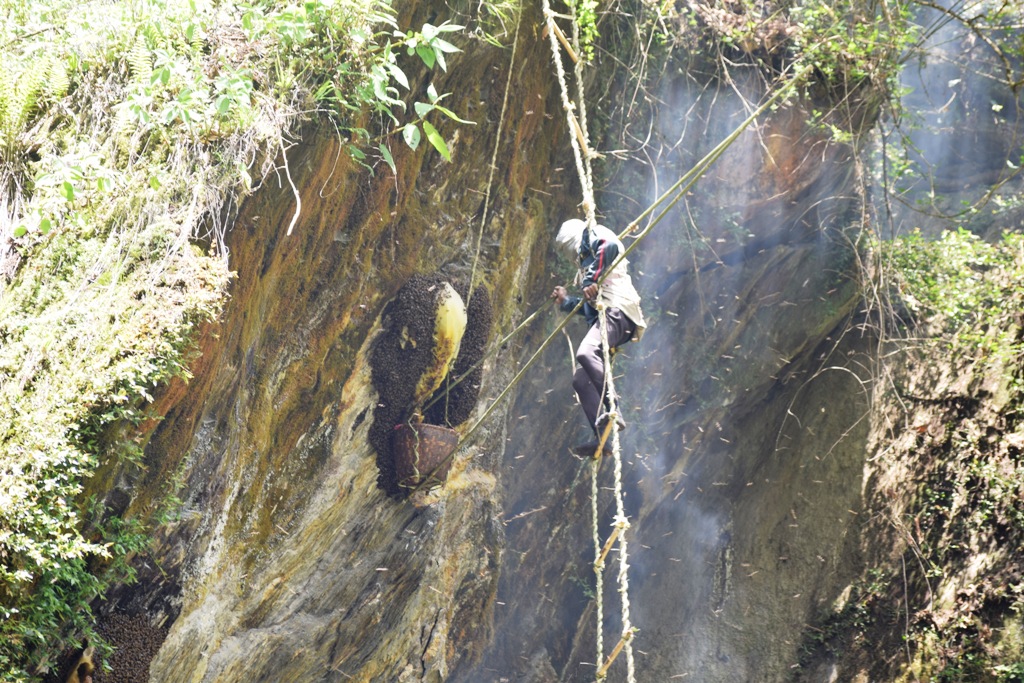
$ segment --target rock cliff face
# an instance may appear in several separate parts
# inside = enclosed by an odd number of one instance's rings
[[[711,220],[689,227],[685,213],[646,243],[633,262],[651,324],[641,343],[627,346],[616,360],[628,427],[622,437],[630,547],[630,597],[638,680],[786,681],[799,658],[803,625],[837,593],[852,570],[843,560],[857,535],[868,404],[865,391],[872,340],[855,322],[860,293],[839,227],[856,215],[856,203],[835,199],[850,195],[849,174],[837,160],[843,153],[804,130],[797,111],[785,111],[739,142],[689,201],[691,214],[715,216],[715,206],[751,216],[738,224]],[[563,345],[544,356],[544,366],[519,393],[510,420],[503,470],[506,546],[495,611],[496,636],[479,666],[460,670],[457,680],[592,681],[595,647],[589,465],[573,459],[566,448],[584,432],[569,386],[571,358]],[[730,102],[725,97],[699,115],[711,122],[706,136],[686,137],[689,153],[698,156],[728,132]],[[619,601],[610,569],[605,582],[605,653],[619,639]],[[600,468],[602,537],[609,534],[614,513],[611,463]],[[770,201],[784,184],[804,186],[788,202]],[[758,153],[758,135],[774,141],[772,162]],[[626,680],[622,656],[609,671],[613,680]],[[821,210],[809,221],[808,207]]]
[[[272,177],[242,209],[228,240],[236,283],[223,321],[206,332],[190,385],[170,387],[157,409],[167,414],[147,444],[147,471],[130,485],[133,510],[145,510],[173,477],[183,483],[181,517],[161,529],[152,558],[142,562],[141,583],[111,597],[110,611],[145,616],[168,631],[148,673],[153,680],[440,680],[485,644],[504,542],[497,485],[503,430],[500,417],[481,430],[473,446],[457,458],[445,492],[427,507],[415,507],[378,483],[382,473],[370,436],[380,398],[372,382],[371,356],[387,303],[412,276],[438,273],[460,282],[470,279],[508,66],[507,53],[474,40],[437,89],[459,93],[451,108],[478,125],[462,127],[447,140],[459,163],[450,165],[425,146],[416,153],[396,146],[397,177],[382,171],[373,177],[343,159],[335,135],[310,129],[287,158],[305,207],[291,238],[283,233],[296,207],[289,186]],[[474,285],[492,297],[495,329],[508,330],[522,315],[528,283],[543,278],[550,215],[567,211],[570,201],[541,203],[566,140],[552,113],[556,98],[546,71],[546,45],[525,28],[510,103]],[[493,395],[514,367],[514,351],[483,368],[483,396]],[[138,671],[113,673],[134,681]]]
[[[183,483],[181,516],[159,530],[153,557],[140,561],[141,582],[111,597],[109,611],[121,618],[145,618],[163,641],[148,671],[152,681],[583,681],[595,674],[589,465],[567,452],[584,431],[570,387],[571,360],[564,344],[556,342],[457,458],[445,489],[411,503],[379,483],[382,471],[370,437],[381,398],[373,386],[371,360],[387,303],[415,274],[467,281],[472,272],[493,144],[501,144],[474,287],[484,286],[493,307],[492,345],[537,306],[567,271],[550,248],[554,225],[574,215],[577,193],[548,48],[536,10],[525,11],[503,135],[496,141],[509,52],[469,41],[437,89],[454,92],[449,107],[475,123],[449,135],[454,164],[427,150],[395,149],[396,174],[369,175],[340,159],[337,139],[327,132],[309,129],[287,158],[304,206],[293,235],[284,236],[295,207],[290,188],[272,177],[242,209],[228,241],[237,278],[223,322],[206,332],[190,385],[170,387],[158,406],[166,415],[149,441],[145,474],[121,485],[143,511],[171,478]],[[804,623],[834,599],[853,571],[845,559],[856,547],[867,425],[863,418],[873,336],[856,325],[860,292],[843,228],[860,217],[849,151],[809,131],[799,104],[767,118],[737,143],[681,209],[638,249],[631,266],[652,326],[640,345],[628,345],[615,363],[629,429],[622,436],[638,680],[784,681],[797,663]],[[667,152],[647,177],[671,180],[737,124],[742,108],[734,95],[666,80],[655,130],[686,153]],[[478,416],[556,322],[553,313],[502,348],[482,367]],[[626,224],[633,206],[644,206],[655,185],[618,181],[612,180],[599,197],[610,226]],[[605,643],[618,639],[618,597],[610,582],[605,590]],[[600,467],[602,536],[610,531],[610,462]],[[625,663],[617,661],[609,680],[623,680]]]

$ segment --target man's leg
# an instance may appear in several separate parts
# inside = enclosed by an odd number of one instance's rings
[[[606,312],[607,328],[607,334],[611,348],[616,348],[630,341],[631,340],[636,328],[635,324],[618,308],[612,308]]]
[[[578,364],[573,379],[573,386],[590,425],[596,432],[596,419],[601,403],[604,373],[601,355],[601,337],[599,325],[595,324],[590,327],[577,349],[576,358]]]
[[[580,366],[574,375],[573,385],[589,421],[592,427],[597,433],[596,422],[604,394],[604,365],[601,344],[601,333],[599,323],[595,323],[588,331],[577,350],[576,359]],[[609,345],[614,348],[630,340],[634,330],[634,324],[616,307],[606,312],[607,330]],[[590,388],[584,387],[588,379]]]
[[[594,386],[585,370],[581,367],[577,367],[573,377],[573,387],[586,416],[589,424],[594,428],[601,400],[601,396],[598,389]]]

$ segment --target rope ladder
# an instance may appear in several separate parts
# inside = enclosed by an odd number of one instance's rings
[[[601,392],[608,400],[608,419],[594,454],[591,482],[591,504],[594,550],[596,633],[596,681],[604,681],[609,668],[623,650],[626,654],[628,683],[635,683],[635,669],[631,642],[634,631],[630,618],[630,607],[628,593],[628,558],[625,531],[630,527],[625,513],[622,489],[622,464],[618,424],[618,409],[613,380],[607,333],[606,312],[597,295],[598,318],[601,332],[605,384]],[[572,45],[554,20],[557,16],[550,8],[549,0],[543,0],[543,10],[563,107],[571,134],[570,138],[583,196],[582,206],[586,217],[586,230],[592,230],[596,224],[596,203],[594,198],[591,159],[597,155],[589,146],[579,32],[579,25],[575,18],[575,8],[571,1]],[[605,558],[617,541],[619,558],[618,587],[621,598],[621,635],[608,657],[604,656],[603,622],[604,618],[603,581]],[[614,492],[616,503],[616,515],[612,533],[602,545],[599,528],[598,479],[602,451],[610,435],[614,464]],[[559,43],[573,61],[577,95],[577,103],[570,99]]]

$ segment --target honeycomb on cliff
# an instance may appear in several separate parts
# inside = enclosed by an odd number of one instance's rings
[[[107,662],[110,671],[99,669],[94,673],[94,683],[130,683],[149,680],[150,664],[167,636],[168,629],[152,626],[145,615],[129,615],[113,612],[99,623],[99,631],[115,649]]]
[[[381,317],[383,330],[375,341],[370,357],[372,384],[379,395],[368,439],[376,452],[379,471],[378,484],[391,494],[399,494],[391,447],[391,432],[395,426],[408,420],[416,408],[415,393],[421,377],[434,360],[433,340],[438,288],[450,284],[465,301],[468,290],[467,283],[451,279],[439,273],[414,276],[400,288],[393,300],[386,305]],[[486,287],[480,286],[474,290],[466,312],[467,322],[457,356],[450,372],[427,403],[430,407],[423,414],[425,422],[454,428],[466,421],[472,413],[479,394],[481,371],[478,367],[456,386],[448,390],[449,381],[461,376],[483,357],[492,322],[491,302]]]

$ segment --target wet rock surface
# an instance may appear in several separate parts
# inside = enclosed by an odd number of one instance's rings
[[[644,307],[652,322],[642,341],[625,345],[614,361],[627,429],[622,434],[624,500],[629,521],[630,597],[638,680],[782,681],[799,656],[800,639],[767,638],[757,623],[798,631],[854,569],[843,562],[856,537],[864,451],[868,425],[857,421],[868,406],[857,379],[873,342],[848,326],[848,317],[859,297],[851,281],[822,297],[834,275],[821,270],[818,248],[782,246],[740,264],[678,281]],[[569,454],[573,435],[586,428],[570,389],[570,367],[563,347],[546,353],[513,408],[504,468],[507,549],[496,601],[495,638],[477,666],[460,669],[454,679],[462,683],[499,680],[592,681],[596,641],[590,487],[592,465]],[[619,637],[621,604],[616,588],[617,556],[613,551],[605,569],[603,630],[606,656]],[[615,517],[613,463],[604,457],[598,469],[600,534],[606,539]],[[731,325],[694,326],[694,313],[704,308],[735,322]],[[625,680],[625,658],[621,655],[609,671],[609,680]],[[750,295],[737,296],[736,283],[750,288]],[[821,372],[824,359],[840,370]]]
[[[506,405],[456,454],[446,488],[418,508],[380,488],[376,428],[400,418],[407,405],[384,405],[400,417],[375,416],[380,393],[374,388],[373,342],[384,330],[385,305],[413,278],[443,272],[459,290],[467,284],[474,258],[509,54],[474,40],[435,86],[459,94],[445,102],[479,124],[460,131],[460,164],[451,164],[423,145],[416,151],[395,147],[396,174],[371,176],[345,162],[333,130],[305,130],[303,143],[288,152],[304,211],[291,237],[284,234],[295,210],[291,190],[267,185],[242,207],[230,237],[232,267],[239,273],[221,324],[201,335],[201,355],[188,386],[172,387],[157,403],[164,417],[147,443],[146,468],[134,483],[129,513],[161,500],[169,480],[182,481],[180,514],[154,534],[153,567],[139,573],[141,592],[177,585],[168,633],[150,666],[150,681],[444,681],[460,659],[477,659],[489,634],[503,540],[500,503],[495,498]],[[543,188],[559,126],[544,114],[549,85],[542,67],[516,71],[514,88],[537,101],[530,109],[511,108],[505,131],[509,153],[500,160],[469,305],[470,324],[454,368],[461,373],[491,338],[485,320],[492,314],[498,330],[522,318],[522,301],[508,296],[489,312],[487,292],[499,281],[508,292],[543,276],[548,211],[570,211],[559,201],[544,205],[530,188]],[[466,421],[476,409],[475,393],[494,395],[509,376],[509,367],[491,367],[451,394],[446,422]],[[436,21],[436,13],[450,8],[408,7],[402,25]],[[524,63],[548,64],[549,54],[521,45]],[[401,394],[409,389],[399,375],[390,375]],[[116,595],[114,609],[136,602]]]

